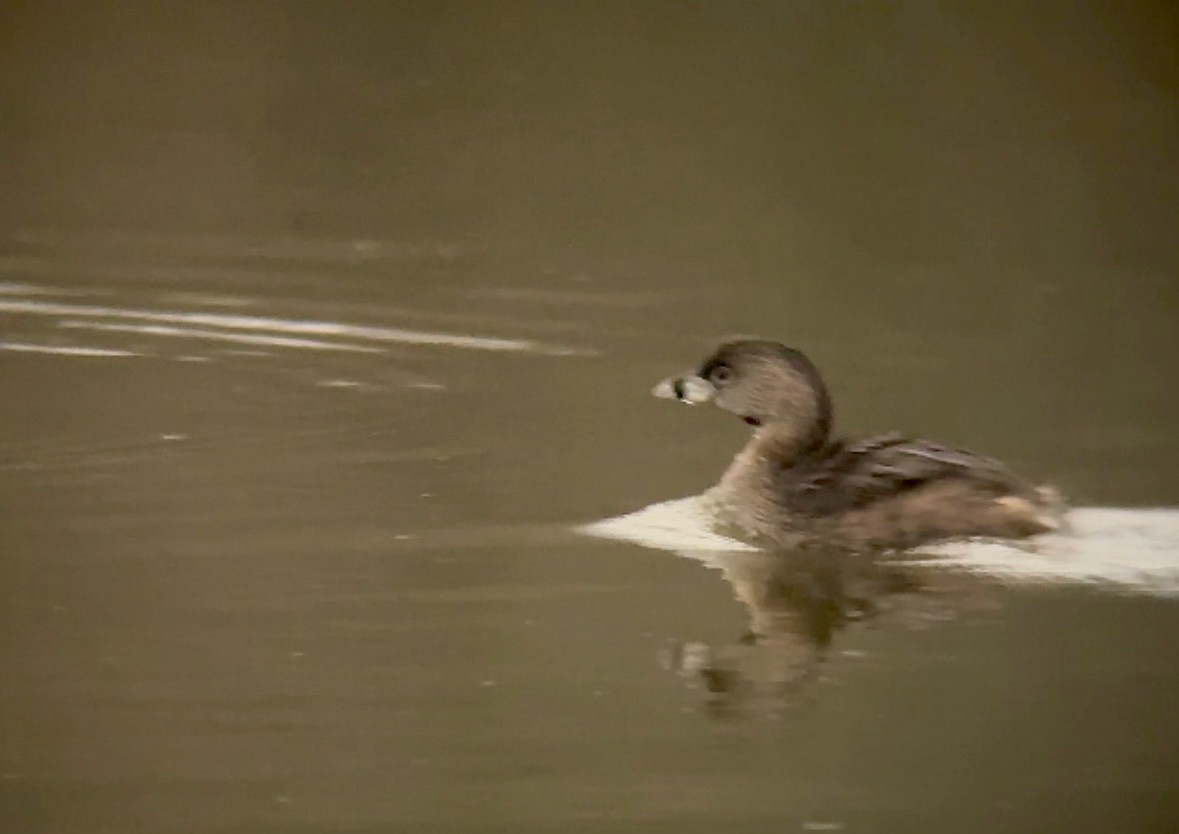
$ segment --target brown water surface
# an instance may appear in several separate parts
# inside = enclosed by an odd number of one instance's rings
[[[654,381],[695,361],[723,334],[756,332],[804,347],[827,373],[845,431],[905,429],[989,452],[1059,485],[1081,505],[1179,506],[1179,282],[1179,108],[1173,10],[1165,3],[1036,4],[1034,9],[916,4],[509,4],[7,4],[0,15],[0,831],[18,832],[525,831],[1170,832],[1179,820],[1179,603],[1123,584],[999,581],[949,570],[768,560],[754,553],[702,561],[574,533],[572,526],[705,489],[742,441],[745,428],[716,412],[675,408],[648,396]]]

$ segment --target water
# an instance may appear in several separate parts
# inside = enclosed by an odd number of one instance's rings
[[[514,4],[352,5],[347,14],[283,5],[13,6],[0,16],[0,637],[0,829],[17,832],[176,831],[1172,831],[1179,816],[1175,573],[1179,569],[1176,292],[1179,130],[1170,8],[1150,4],[1016,12],[883,6],[844,14],[822,3],[707,7]],[[1077,504],[1072,532],[1025,552],[974,546],[887,563],[772,558],[700,537],[689,514],[669,523],[665,504],[711,485],[746,431],[721,412],[681,409],[650,397],[649,388],[732,332],[759,333],[805,347],[829,378],[844,431],[909,430],[995,455],[1060,486]],[[584,524],[617,518],[610,537],[584,535]]]

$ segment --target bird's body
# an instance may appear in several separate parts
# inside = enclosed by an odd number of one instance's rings
[[[655,393],[692,402],[710,400],[754,426],[753,435],[708,495],[722,517],[757,538],[786,545],[810,538],[853,548],[900,549],[940,540],[968,537],[1022,538],[1056,528],[1062,503],[1055,490],[1028,482],[999,461],[929,441],[891,433],[856,441],[833,438],[830,396],[816,368],[802,353],[773,342],[748,340],[723,344],[693,375],[665,380]]]

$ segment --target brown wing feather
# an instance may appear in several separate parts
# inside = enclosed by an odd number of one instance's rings
[[[996,495],[1034,495],[1034,486],[1021,479],[998,461],[963,450],[941,445],[927,440],[908,438],[898,433],[890,433],[851,443],[841,442],[831,444],[819,453],[783,471],[779,494],[789,504],[802,511],[822,515],[860,508],[883,499],[896,497],[943,480],[952,479],[967,482],[979,491]]]

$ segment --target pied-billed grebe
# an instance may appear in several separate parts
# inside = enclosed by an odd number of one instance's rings
[[[814,365],[802,352],[771,341],[743,340],[724,343],[693,372],[659,382],[652,393],[692,404],[710,401],[754,427],[753,435],[709,494],[724,520],[738,525],[752,536],[788,546],[812,538],[855,548],[903,549],[938,540],[971,537],[1023,538],[1058,528],[1062,503],[1055,490],[1026,481],[995,460],[928,441],[892,433],[852,442],[831,437],[833,412],[828,390]]]

